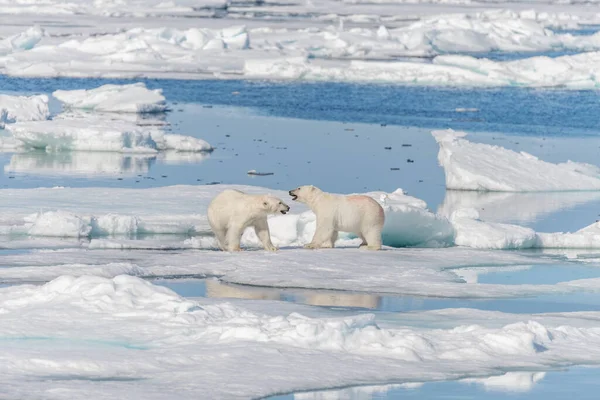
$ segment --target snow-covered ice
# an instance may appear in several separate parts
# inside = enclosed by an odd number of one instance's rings
[[[451,130],[432,132],[440,147],[437,160],[445,171],[446,189],[484,191],[517,192],[600,190],[600,168],[594,165],[577,163],[569,161],[565,163],[555,164],[543,161],[532,155],[524,152],[517,152],[500,147],[486,144],[473,143],[463,138],[468,134]]]
[[[466,323],[435,329],[410,326],[410,319],[426,319],[436,313],[419,313],[407,315],[401,326],[381,328],[374,315],[308,317],[296,312],[285,315],[271,315],[265,306],[258,312],[228,303],[184,299],[169,290],[129,276],[120,275],[113,278],[62,276],[42,286],[21,286],[0,289],[0,322],[2,339],[11,345],[4,348],[1,379],[4,392],[12,397],[42,397],[52,391],[52,398],[87,399],[91,390],[101,398],[128,396],[132,391],[145,398],[154,399],[169,397],[238,399],[308,389],[393,381],[402,382],[439,380],[494,375],[524,369],[545,369],[557,366],[595,363],[600,357],[600,332],[588,322],[599,319],[597,313],[588,313],[585,318],[565,313],[555,316],[506,314],[457,310]],[[337,371],[335,375],[321,373],[323,367]],[[61,391],[54,390],[60,381]]]
[[[455,240],[456,245],[476,248],[497,249],[522,249],[535,247],[537,237],[535,231],[529,228],[506,224],[480,221],[479,214],[475,209],[463,209],[454,212],[450,218],[456,233]]]
[[[144,83],[137,83],[125,85],[104,85],[95,89],[85,90],[57,90],[51,94],[63,103],[66,108],[90,110],[102,112],[150,113],[162,112],[166,110],[166,105],[165,98],[160,89],[152,90],[147,89]]]
[[[44,31],[38,27],[32,27],[21,33],[4,38],[0,42],[0,55],[3,56],[14,52],[30,50],[41,40],[44,35]]]
[[[194,152],[211,151],[212,147],[206,142],[200,139],[179,135],[166,134],[161,128],[153,126],[143,126],[120,119],[108,119],[101,115],[90,114],[83,118],[59,117],[52,120],[44,121],[22,122],[6,125],[6,129],[10,131],[14,137],[28,147],[53,151],[62,150],[97,151],[145,153],[154,153],[160,150],[190,151]]]
[[[482,12],[447,14],[424,18],[407,26],[395,27],[347,27],[339,26],[286,28],[279,26],[248,27],[241,25],[231,25],[217,29],[193,27],[183,29],[167,26],[160,28],[128,28],[119,32],[90,36],[69,36],[38,41],[20,51],[11,51],[0,57],[0,72],[14,76],[132,77],[212,78],[287,79],[382,82],[428,85],[562,87],[577,89],[595,89],[600,45],[600,34],[585,36],[557,33],[546,28],[555,20],[548,14],[525,11],[490,10]],[[537,56],[514,61],[497,61],[475,58],[471,54],[496,51],[513,52],[538,52],[559,50],[586,51],[585,53],[552,58]],[[433,57],[432,63],[398,58],[399,57]]]
[[[4,109],[6,112],[4,122],[29,121],[47,120],[50,116],[50,112],[48,103],[50,99],[45,95],[23,96],[13,96],[4,94],[0,94],[0,110]],[[0,122],[2,122],[1,117]]]
[[[501,222],[517,224],[529,224],[537,220],[562,211],[593,203],[600,200],[600,192],[503,192],[448,190],[445,194],[444,201],[438,210],[439,214],[448,218],[456,211],[464,209],[476,209],[482,220],[490,222]]]

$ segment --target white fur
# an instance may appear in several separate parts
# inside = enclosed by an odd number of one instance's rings
[[[385,219],[384,212],[381,206],[372,198],[362,195],[336,195],[324,192],[313,186],[302,186],[289,192],[294,200],[307,204],[316,215],[317,224],[315,234],[311,242],[305,248],[333,248],[339,231],[357,234],[362,240],[361,247],[366,247],[371,250],[380,250],[382,243],[381,234]]]
[[[228,189],[222,192],[212,200],[208,207],[208,220],[222,250],[233,251],[240,251],[240,239],[246,227],[253,227],[265,250],[274,251],[278,249],[271,242],[267,218],[268,214],[286,214],[289,210],[289,206],[276,197],[265,195],[249,195],[237,190]]]

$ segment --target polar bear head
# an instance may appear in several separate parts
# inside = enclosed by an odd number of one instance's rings
[[[307,204],[310,204],[322,191],[318,188],[311,185],[301,186],[295,189],[289,191],[289,194],[292,198],[292,200]]]
[[[262,207],[263,211],[264,211],[268,214],[276,214],[280,213],[285,215],[291,208],[286,204],[279,198],[272,196],[266,195],[261,197]]]

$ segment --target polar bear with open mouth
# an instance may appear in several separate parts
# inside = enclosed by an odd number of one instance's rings
[[[292,200],[307,204],[316,216],[316,231],[311,242],[304,247],[309,248],[333,248],[339,231],[357,234],[362,239],[361,248],[365,247],[370,250],[380,250],[382,245],[382,239],[381,235],[385,219],[384,211],[377,201],[366,195],[338,195],[327,193],[314,186],[302,186],[289,191]]]
[[[227,189],[216,196],[210,203],[208,207],[208,221],[217,239],[220,248],[225,251],[240,251],[240,242],[242,234],[247,227],[253,227],[265,250],[272,251],[278,250],[271,241],[267,218],[268,214],[286,214],[291,208],[278,198],[268,195],[250,195],[237,190]]]

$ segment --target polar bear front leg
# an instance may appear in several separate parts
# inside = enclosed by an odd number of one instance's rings
[[[254,225],[254,229],[258,237],[262,243],[265,250],[270,251],[275,251],[278,249],[271,243],[270,233],[267,221],[266,219],[262,220],[257,220]]]
[[[241,237],[243,232],[243,226],[234,225],[228,227],[226,238],[227,245],[227,251],[233,252],[234,251],[241,251],[240,244]]]
[[[334,235],[333,222],[332,218],[321,218],[317,217],[316,230],[312,240],[310,243],[304,246],[305,248],[314,249],[321,247],[324,247],[325,242],[329,243]]]

